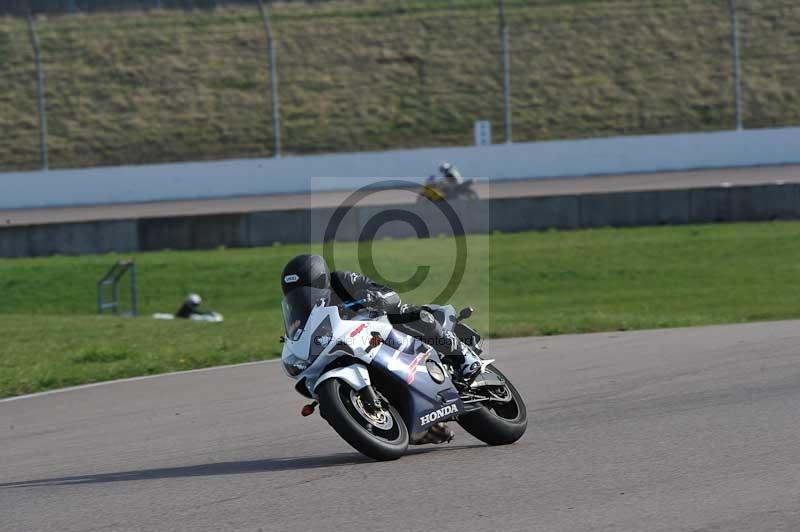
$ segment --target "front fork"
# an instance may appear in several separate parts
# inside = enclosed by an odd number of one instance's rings
[[[358,392],[358,393],[364,406],[371,414],[375,414],[383,410],[383,408],[379,397],[372,385],[368,385]]]
[[[331,378],[338,378],[346,382],[349,386],[355,390],[362,402],[365,408],[372,414],[377,413],[383,410],[382,404],[378,395],[371,383],[368,370],[363,364],[356,363],[351,365],[331,370],[323,374],[317,381],[315,388],[322,382]]]

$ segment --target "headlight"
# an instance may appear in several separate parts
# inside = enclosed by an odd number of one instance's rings
[[[307,369],[310,365],[309,361],[301,359],[292,354],[291,354],[282,358],[282,362],[285,370],[290,376],[295,377]]]
[[[326,317],[314,331],[311,337],[311,341],[309,357],[309,365],[312,364],[321,353],[330,343],[332,339],[332,325],[329,317]]]
[[[433,360],[426,360],[426,368],[428,372],[431,377],[435,382],[440,384],[444,382],[445,378],[445,374],[444,370],[440,364]]]
[[[332,327],[330,319],[327,316],[311,335],[309,346],[309,355],[308,359],[302,359],[292,354],[287,355],[282,359],[285,370],[290,376],[295,377],[304,371],[314,363],[319,356],[332,341]]]
[[[321,336],[315,336],[313,339],[314,344],[318,346],[323,348],[327,346],[330,342],[332,339],[332,337],[328,335],[323,335]]]

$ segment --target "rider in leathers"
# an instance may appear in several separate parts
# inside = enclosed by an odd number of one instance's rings
[[[393,290],[377,283],[362,274],[346,271],[333,271],[331,275],[331,288],[337,300],[331,303],[335,305],[346,303],[361,302],[362,307],[385,311],[391,323],[398,329],[422,340],[434,347],[443,355],[449,357],[455,362],[461,378],[467,380],[480,369],[480,358],[453,333],[442,328],[429,311],[422,307],[403,304],[398,294]]]
[[[479,372],[481,365],[479,357],[452,332],[444,330],[425,307],[420,307],[403,304],[398,294],[393,290],[377,283],[365,276],[355,272],[339,271],[330,272],[324,259],[318,255],[300,255],[291,260],[283,270],[282,287],[285,294],[299,286],[313,286],[319,288],[330,288],[332,300],[330,304],[335,306],[347,304],[354,308],[366,308],[385,311],[390,322],[399,330],[420,339],[454,362],[458,373],[457,378],[467,381]],[[450,441],[454,433],[443,423],[437,423],[420,443],[440,443]]]

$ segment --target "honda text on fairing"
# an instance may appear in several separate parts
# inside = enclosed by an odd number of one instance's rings
[[[392,460],[401,457],[409,444],[428,443],[426,436],[434,425],[455,419],[468,433],[489,444],[500,445],[513,443],[523,435],[527,426],[526,408],[520,395],[508,379],[491,364],[494,360],[481,360],[479,370],[467,380],[460,379],[457,369],[448,357],[441,356],[434,347],[396,329],[383,312],[350,304],[333,305],[329,289],[310,286],[303,286],[289,292],[282,302],[285,322],[285,332],[282,362],[287,375],[296,381],[295,390],[315,402],[303,408],[303,415],[311,414],[317,404],[323,417],[343,439],[360,452],[377,460]],[[472,309],[465,309],[457,316],[452,306],[427,305],[425,310],[443,327],[453,332],[477,354],[482,354],[480,335],[462,321],[472,314]]]

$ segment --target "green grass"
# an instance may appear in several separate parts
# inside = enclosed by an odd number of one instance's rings
[[[800,222],[775,222],[766,223],[508,234],[468,237],[468,272],[451,301],[458,306],[473,304],[477,311],[471,322],[490,337],[637,329],[794,318],[800,317],[800,299],[794,285],[800,277]],[[69,257],[0,260],[0,397],[101,380],[263,359],[279,354],[281,328],[279,275],[285,261],[306,249],[295,245],[256,249],[144,253],[137,256],[142,317],[135,319],[95,316],[94,283],[118,256]],[[403,296],[407,302],[425,303],[447,282],[452,266],[453,239],[438,238],[429,240],[384,240],[374,243],[377,270],[386,278],[403,279],[419,264],[431,265],[430,282]],[[157,321],[147,317],[153,312],[173,311],[189,291],[201,292],[208,307],[222,312],[227,320],[221,324]],[[354,244],[338,244],[337,259],[339,268],[358,268]]]
[[[50,157],[53,168],[271,155],[272,138],[270,101],[261,21],[254,6],[213,10],[175,11],[36,17],[45,68]],[[474,120],[492,120],[496,139],[500,141],[503,114],[496,0],[329,1],[311,6],[304,3],[276,4],[272,14],[278,43],[282,136],[288,154],[471,144]],[[511,85],[514,138],[519,141],[628,134],[731,129],[733,122],[728,6],[726,0],[508,0],[507,16],[511,29]],[[800,74],[795,64],[800,50],[795,28],[800,24],[800,6],[783,0],[752,0],[741,7],[745,126],[800,125]],[[33,57],[23,19],[0,18],[0,169],[35,168],[39,162]]]

